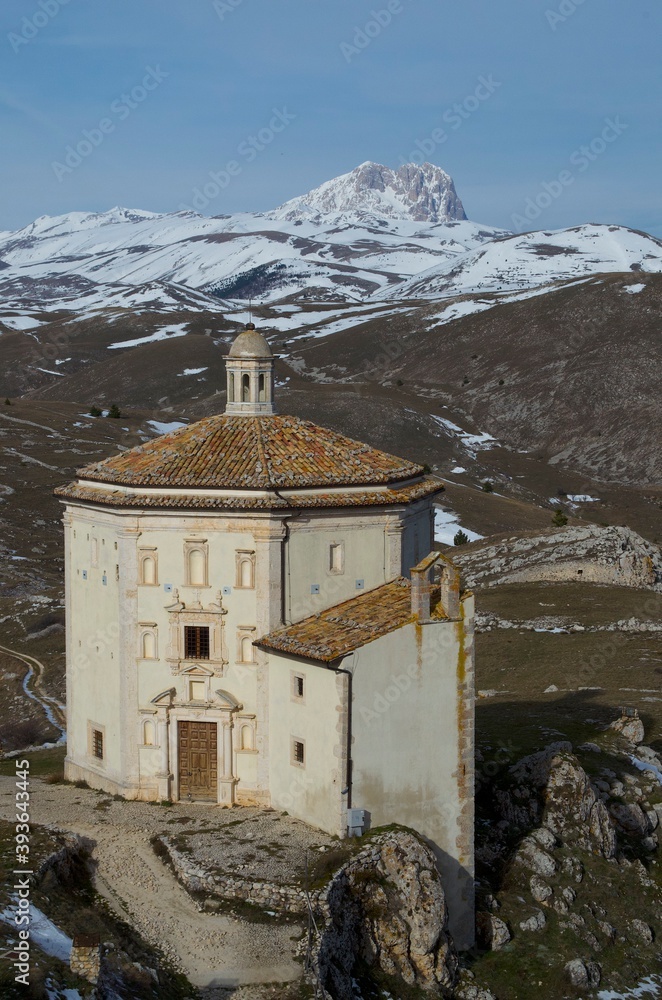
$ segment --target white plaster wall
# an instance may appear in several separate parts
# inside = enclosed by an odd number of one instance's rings
[[[352,657],[353,690],[352,713],[352,807],[369,810],[372,827],[395,822],[412,828],[428,838],[437,853],[448,899],[453,930],[459,943],[473,940],[473,760],[468,759],[464,730],[473,717],[473,667],[463,622],[440,622],[404,627],[358,650]]]
[[[121,778],[121,721],[120,717],[121,673],[119,614],[120,584],[116,578],[119,548],[118,523],[113,517],[102,512],[89,512],[74,509],[68,517],[66,558],[67,565],[68,593],[67,702],[68,761],[83,767],[87,767],[115,781]],[[105,758],[102,763],[91,755],[88,743],[88,722],[104,729]],[[93,554],[96,543],[96,560]]]
[[[338,836],[344,833],[342,814],[344,799],[342,793],[346,777],[343,757],[346,745],[342,707],[345,679],[326,668],[301,662],[271,653],[269,657],[269,675],[271,734],[270,777],[272,806]],[[305,742],[305,767],[291,764],[291,741],[294,737]],[[292,697],[291,672],[304,675],[305,693],[303,703]]]

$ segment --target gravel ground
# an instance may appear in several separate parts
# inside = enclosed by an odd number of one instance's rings
[[[30,785],[32,822],[78,833],[95,842],[93,858],[97,865],[96,885],[118,914],[138,929],[151,944],[160,948],[209,1000],[231,995],[234,1000],[252,1000],[279,994],[270,989],[227,992],[228,988],[254,984],[293,982],[301,977],[301,965],[294,960],[295,942],[291,939],[300,935],[302,929],[293,924],[249,924],[223,915],[202,913],[171,872],[155,855],[149,841],[154,834],[169,834],[180,825],[172,820],[192,819],[191,829],[210,824],[226,827],[246,812],[254,817],[258,810],[224,810],[207,806],[176,805],[166,808],[154,805],[112,800],[96,792],[67,785],[49,785],[35,778]],[[0,817],[9,819],[13,816],[14,778],[0,777]]]
[[[219,810],[214,814],[213,826],[200,832],[199,817],[191,817],[188,823],[171,820],[167,827],[167,835],[176,842],[178,849],[184,851],[210,872],[240,875],[248,880],[264,880],[286,884],[304,884],[307,853],[311,868],[317,855],[328,850],[335,843],[329,835],[309,827],[304,823],[274,811],[243,809]]]

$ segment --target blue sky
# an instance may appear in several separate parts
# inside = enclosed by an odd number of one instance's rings
[[[1,0],[0,23],[1,231],[21,227],[40,215],[79,210],[105,210],[117,204],[166,212],[180,209],[220,170],[225,186],[204,208],[205,215],[269,209],[368,159],[394,166],[420,152],[452,174],[470,219],[507,228],[541,192],[552,192],[533,228],[554,228],[591,221],[629,225],[662,236],[660,77],[661,4],[649,0],[277,0]],[[226,179],[223,173],[230,162],[237,164]],[[83,155],[66,153],[82,144]]]

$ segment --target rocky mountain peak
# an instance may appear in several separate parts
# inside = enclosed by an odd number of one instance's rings
[[[291,221],[338,213],[367,213],[383,218],[435,223],[464,220],[466,216],[452,179],[444,170],[430,163],[419,165],[412,163],[405,164],[397,170],[368,161],[348,173],[326,182],[304,195],[290,200],[270,214],[274,218]]]

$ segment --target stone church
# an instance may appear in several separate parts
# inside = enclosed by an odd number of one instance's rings
[[[432,551],[434,504],[444,486],[421,467],[301,419],[275,413],[274,358],[266,339],[250,324],[233,342],[227,361],[226,411],[79,470],[76,481],[55,491],[65,505],[68,747],[66,777],[132,799],[272,806],[339,837],[395,822],[416,829],[435,849],[445,882],[457,945],[470,945],[473,937],[473,773],[474,750],[473,597],[461,589],[458,572],[445,557]]]

